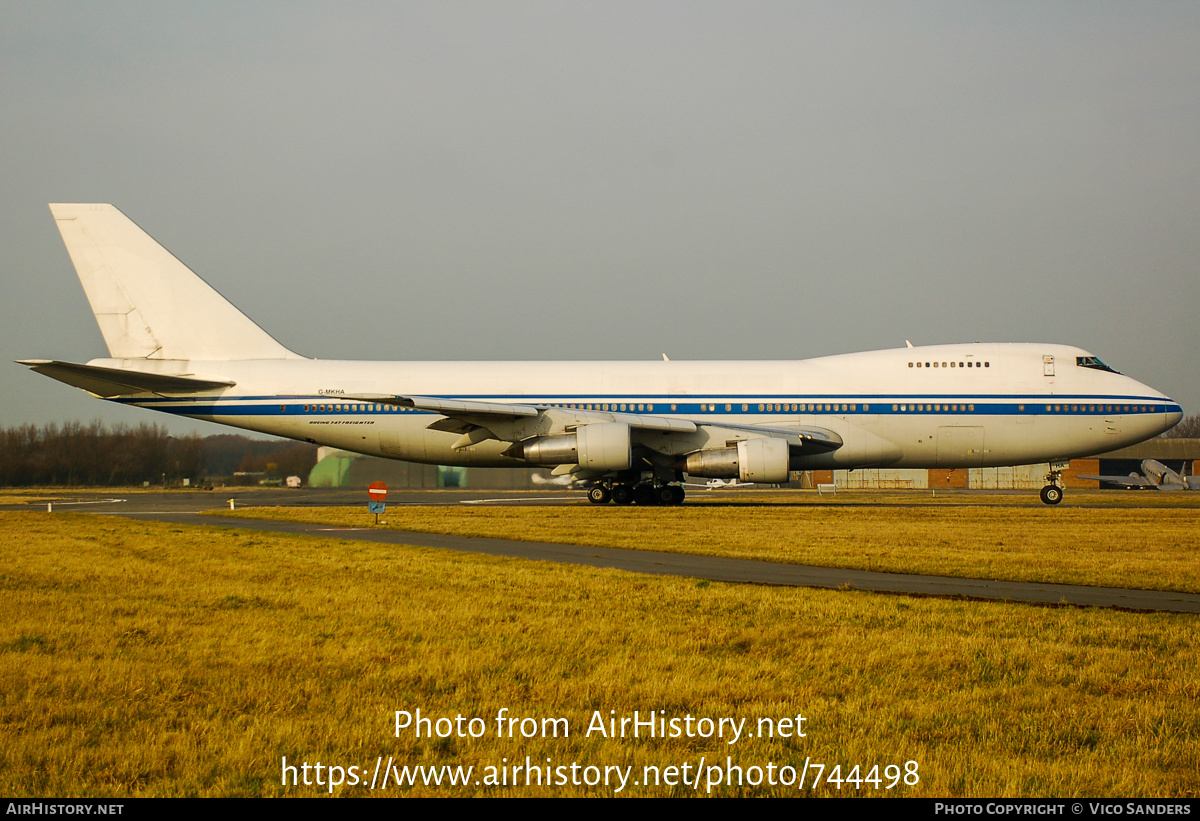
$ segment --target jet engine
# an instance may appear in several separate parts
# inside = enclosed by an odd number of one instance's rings
[[[533,464],[548,465],[577,464],[582,468],[596,470],[628,470],[632,464],[631,445],[631,429],[629,424],[618,422],[606,422],[581,426],[573,433],[538,437],[515,444],[504,453],[522,459]]]
[[[713,478],[724,478],[737,477],[740,481],[763,483],[786,483],[789,479],[789,448],[786,440],[774,438],[758,438],[736,442],[736,447],[697,451],[687,456],[683,468],[689,475]]]

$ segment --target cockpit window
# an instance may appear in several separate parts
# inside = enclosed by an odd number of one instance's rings
[[[1094,356],[1081,356],[1076,358],[1076,362],[1077,366],[1087,368],[1118,374],[1119,372],[1115,370],[1103,362],[1098,358]]]

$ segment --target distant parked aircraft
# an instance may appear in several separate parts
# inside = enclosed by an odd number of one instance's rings
[[[684,483],[688,487],[704,488],[709,490],[722,489],[744,489],[756,487],[758,483],[750,482],[741,482],[735,477],[725,480],[717,478],[710,479],[706,482],[702,484],[696,483]]]
[[[536,473],[531,476],[532,485],[549,485],[565,487],[571,486],[576,480],[570,475],[565,475],[546,477]]]
[[[1141,475],[1132,472],[1126,476],[1091,476],[1079,475],[1078,478],[1098,480],[1105,483],[1122,485],[1131,488],[1151,488],[1161,490],[1200,490],[1200,476],[1186,476],[1186,461],[1182,473],[1176,471],[1153,459],[1147,459],[1141,462]]]

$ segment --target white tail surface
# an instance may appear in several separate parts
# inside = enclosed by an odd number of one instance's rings
[[[231,360],[300,358],[271,337],[115,207],[108,204],[50,204],[50,208],[113,359]]]

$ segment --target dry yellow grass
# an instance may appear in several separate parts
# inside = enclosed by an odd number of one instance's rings
[[[756,488],[745,490],[690,490],[687,497],[687,504],[734,505],[778,504],[835,507],[872,505],[937,507],[952,506],[996,506],[1019,508],[1046,509],[1035,489],[1022,490],[952,489],[841,489],[835,494],[821,494],[812,490],[793,488],[761,489]],[[1168,508],[1193,506],[1197,500],[1185,492],[1068,488],[1063,502],[1053,509],[1061,510],[1082,507],[1111,507]]]
[[[1191,509],[1091,508],[1049,509],[1042,505],[1011,507],[987,505],[916,506],[692,505],[673,508],[599,507],[584,504],[565,506],[495,507],[473,506],[392,506],[385,517],[388,527],[401,530],[691,553],[893,572],[1200,592],[1200,512]],[[220,515],[298,520],[332,525],[365,526],[374,520],[363,508],[259,508]]]
[[[665,766],[731,757],[741,767],[810,761],[844,765],[918,761],[921,782],[899,794],[926,796],[1196,796],[1200,790],[1200,639],[1196,618],[703,583],[410,548],[135,522],[97,515],[0,514],[0,793],[14,796],[265,795],[322,794],[322,787],[281,787],[281,761],[371,766],[379,755],[407,764],[475,766],[551,758],[554,764]],[[739,718],[806,716],[807,738],[793,741],[608,740],[580,735],[594,710]],[[395,739],[393,712],[418,708],[432,716],[563,716],[575,731],[568,739]],[[606,795],[612,790],[583,787],[495,787],[414,787],[409,794]],[[625,795],[691,795],[688,787],[630,787]],[[796,794],[793,789],[744,786],[715,794]],[[365,795],[363,787],[342,788],[336,794]]]
[[[0,505],[32,504],[55,500],[56,496],[52,494],[48,494],[44,491],[32,492],[28,492],[12,491],[11,490],[0,493]]]

